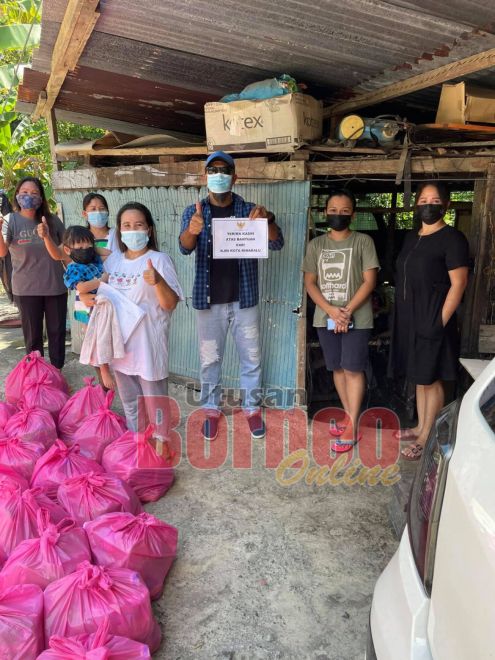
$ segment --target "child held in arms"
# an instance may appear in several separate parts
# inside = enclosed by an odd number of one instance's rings
[[[94,236],[87,227],[76,225],[70,227],[64,231],[62,249],[65,255],[66,269],[64,275],[64,282],[67,288],[75,291],[74,319],[88,325],[91,310],[80,299],[81,294],[96,292],[100,283],[108,281],[108,275],[103,270],[103,262],[107,256],[101,256],[97,253]],[[102,384],[108,389],[115,389],[115,384],[108,364],[102,364],[97,367],[100,373]]]

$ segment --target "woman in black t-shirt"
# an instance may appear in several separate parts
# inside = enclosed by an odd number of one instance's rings
[[[415,205],[415,217],[421,224],[419,231],[413,230],[407,235],[397,261],[394,328],[391,351],[391,368],[394,376],[405,376],[408,381],[416,385],[416,400],[418,420],[417,426],[399,431],[399,439],[413,439],[412,443],[401,452],[405,460],[419,460],[431,427],[437,414],[444,405],[443,381],[456,380],[459,354],[459,338],[456,311],[461,301],[468,279],[468,242],[461,232],[445,223],[444,217],[450,202],[449,191],[442,182],[425,182],[418,187]]]

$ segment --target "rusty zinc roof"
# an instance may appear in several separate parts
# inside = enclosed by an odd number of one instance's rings
[[[416,2],[372,0],[321,0],[317,4],[300,0],[258,0],[242,3],[231,0],[161,0],[101,0],[99,19],[74,72],[67,77],[55,105],[57,116],[134,133],[173,131],[198,134],[204,131],[202,115],[204,102],[217,99],[227,92],[239,91],[248,83],[285,72],[308,84],[310,94],[327,101],[347,97],[353,93],[376,89],[402,79],[495,47],[495,6],[492,0],[420,0]],[[48,78],[53,48],[68,0],[51,0],[43,4],[41,46],[34,56],[33,69],[26,71],[19,93],[19,108],[26,111],[32,109]],[[433,117],[440,88],[431,88],[396,100],[399,111],[421,107]],[[487,70],[472,77],[491,86],[495,85],[495,71]]]

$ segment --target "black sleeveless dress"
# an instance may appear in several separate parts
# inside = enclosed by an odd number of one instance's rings
[[[467,267],[469,263],[469,252],[467,239],[461,232],[449,225],[431,234],[421,236],[415,231],[408,232],[397,261],[395,303],[389,374],[394,377],[405,377],[413,384],[428,385],[438,380],[453,381],[457,376],[460,345],[456,314],[443,326],[441,314],[445,300],[451,285],[448,271],[461,267]]]

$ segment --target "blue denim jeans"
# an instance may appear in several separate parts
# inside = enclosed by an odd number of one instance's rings
[[[197,310],[197,322],[201,371],[201,403],[203,407],[213,410],[219,410],[221,391],[221,371],[228,329],[230,328],[240,360],[240,386],[243,397],[242,407],[249,414],[259,409],[261,394],[261,353],[260,349],[259,312],[258,306],[240,309],[238,302],[223,304],[215,304],[205,310]]]

